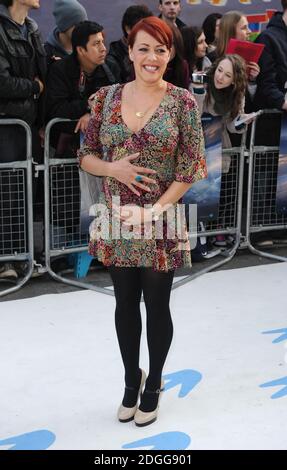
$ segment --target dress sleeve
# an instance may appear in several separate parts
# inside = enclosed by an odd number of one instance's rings
[[[175,180],[179,182],[193,183],[207,177],[206,163],[204,153],[204,141],[200,115],[199,112],[198,107],[192,95],[187,91],[181,98],[181,111],[179,114],[179,142],[177,154],[177,158],[175,172]]]
[[[109,87],[103,87],[96,93],[90,98],[89,103],[91,110],[91,116],[86,133],[85,134],[83,142],[80,148],[77,153],[79,165],[81,166],[81,163],[84,156],[88,155],[92,155],[99,158],[103,158],[102,147],[99,136],[101,126],[103,117],[103,109],[105,100]]]

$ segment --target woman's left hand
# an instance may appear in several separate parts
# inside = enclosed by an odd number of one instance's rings
[[[248,62],[247,66],[248,78],[249,80],[254,81],[255,81],[260,72],[260,68],[258,64],[254,62]]]
[[[76,134],[79,130],[84,133],[85,133],[88,127],[88,126],[90,119],[90,115],[91,114],[87,113],[81,117],[78,121],[78,122],[74,131]]]
[[[129,226],[140,225],[151,220],[151,213],[146,209],[142,207],[134,205],[130,205],[118,206],[113,205],[115,212],[115,217],[121,220],[123,224]]]

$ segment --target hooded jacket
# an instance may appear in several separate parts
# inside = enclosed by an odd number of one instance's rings
[[[0,5],[0,116],[3,118],[19,118],[31,125],[36,123],[37,117],[40,125],[42,124],[41,119],[42,113],[38,108],[39,103],[38,96],[40,89],[39,83],[34,78],[38,76],[43,83],[45,82],[46,66],[46,61],[44,48],[43,48],[37,24],[31,19],[27,17],[25,21],[28,34],[28,39],[23,38],[20,26],[12,20],[7,9],[4,5]],[[42,100],[40,100],[40,105],[42,108]]]
[[[49,35],[45,44],[45,49],[47,56],[47,62],[48,68],[54,61],[53,57],[58,57],[62,59],[63,58],[69,55],[69,54],[64,48],[61,43],[59,39],[59,29],[56,27]]]
[[[256,109],[265,108],[275,108],[281,110],[285,99],[285,94],[287,91],[287,27],[282,17],[283,13],[277,12],[271,19],[264,31],[257,37],[256,42],[264,44],[265,46],[259,62],[261,71],[257,79],[257,88],[254,102]]]

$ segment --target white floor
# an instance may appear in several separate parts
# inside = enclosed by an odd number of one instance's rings
[[[278,264],[211,273],[173,291],[171,304],[173,313],[175,333],[165,370],[166,390],[163,394],[157,422],[145,428],[137,428],[133,422],[122,424],[116,421],[116,411],[122,397],[123,387],[122,377],[123,373],[113,322],[114,298],[88,291],[58,295],[51,295],[11,302],[1,302],[0,327],[0,401],[1,405],[0,449],[120,449],[124,448],[171,449],[287,449],[287,263]],[[145,333],[142,348],[142,367],[148,367]]]

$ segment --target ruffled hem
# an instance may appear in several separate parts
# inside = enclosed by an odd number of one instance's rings
[[[101,243],[90,242],[89,247],[89,254],[102,262],[104,266],[129,267],[142,267],[151,268],[155,271],[160,272],[166,272],[185,267],[192,267],[190,252],[185,250],[183,251],[175,251],[171,254],[167,254],[165,250],[159,249],[156,250],[156,255],[151,259],[147,259],[143,260],[142,257],[136,258],[132,260],[125,260],[116,256],[112,247],[110,246],[101,246]]]

